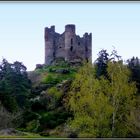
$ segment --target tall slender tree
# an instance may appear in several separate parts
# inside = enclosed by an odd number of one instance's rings
[[[83,66],[79,71],[76,76],[71,88],[69,100],[69,107],[73,114],[74,118],[69,121],[70,127],[77,132],[79,137],[129,137],[129,134],[132,133],[135,128],[133,121],[134,120],[133,116],[133,112],[135,108],[135,99],[136,87],[134,82],[130,82],[130,72],[126,65],[123,65],[122,61],[116,61],[115,59],[111,59],[107,64],[107,79],[104,75],[99,78],[96,77],[96,68],[88,63]]]

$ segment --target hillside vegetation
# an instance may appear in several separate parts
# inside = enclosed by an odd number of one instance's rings
[[[140,87],[139,89],[140,64],[138,58],[133,57],[133,58],[129,60],[127,64],[123,64],[123,61],[114,49],[110,55],[109,55],[106,50],[101,50],[95,63],[91,65],[91,62],[66,62],[61,58],[56,60],[53,64],[49,66],[38,64],[34,71],[27,72],[25,66],[21,63],[17,61],[12,64],[5,59],[4,58],[0,66],[0,135],[4,137],[8,136],[7,130],[10,134],[8,135],[11,136],[13,131],[18,133],[17,135],[21,136],[22,134],[33,135],[37,137],[72,137],[70,138],[79,137],[85,137],[89,138],[94,137],[140,137],[140,131],[139,116],[140,110],[139,93]]]

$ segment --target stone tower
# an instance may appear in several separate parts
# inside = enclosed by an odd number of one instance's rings
[[[52,28],[45,28],[45,64],[49,65],[54,59],[54,50],[55,52],[54,44],[55,46],[54,41],[55,31],[55,27],[53,26],[50,27]]]
[[[71,59],[72,59],[72,57],[74,54],[75,48],[73,47],[75,42],[75,25],[66,25],[65,28],[65,51],[66,57],[65,55],[65,60],[68,61]]]
[[[59,58],[63,58],[67,61],[73,61],[80,60],[80,61],[84,60],[91,61],[92,57],[92,34],[90,33],[91,34],[86,33],[81,37],[77,35],[76,36],[76,32],[75,25],[73,24],[69,24],[65,26],[65,31],[61,34],[55,32],[55,26],[51,26],[50,28],[46,27],[45,30],[45,64],[47,65],[51,65],[55,59]]]

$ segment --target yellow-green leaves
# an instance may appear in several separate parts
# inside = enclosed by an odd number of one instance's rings
[[[107,81],[102,78],[101,79],[103,80],[96,79],[95,74],[95,70],[91,64],[88,63],[80,69],[78,74],[77,74],[72,86],[70,94],[69,104],[70,108],[74,113],[74,120],[73,120],[69,123],[71,127],[72,127],[78,131],[79,138],[80,137],[84,137],[84,135],[88,137],[110,137],[111,131],[110,133],[111,129],[109,128],[110,122],[110,117],[113,110],[113,109],[109,102],[109,98],[104,94],[104,88],[106,92],[107,89],[108,91],[106,84],[107,86],[108,81]]]
[[[114,108],[112,120],[112,137],[126,137],[130,131],[129,132],[131,126],[130,119],[132,122],[130,112],[134,110],[135,104],[135,99],[136,87],[134,83],[129,81],[130,76],[130,72],[126,66],[119,62],[109,62],[108,65],[108,70],[107,68],[109,79],[110,77],[110,100],[113,107]]]
[[[130,132],[130,128],[131,124],[129,125],[133,118],[130,112],[132,112],[135,106],[135,97],[136,89],[135,84],[129,81],[130,72],[125,65],[120,62],[109,62],[107,66],[109,67],[107,69],[108,79],[102,76],[97,78],[95,74],[97,69],[89,63],[85,64],[79,71],[76,76],[74,81],[73,81],[70,93],[69,100],[69,109],[73,112],[74,118],[68,123],[70,127],[75,130],[79,137],[127,137]]]

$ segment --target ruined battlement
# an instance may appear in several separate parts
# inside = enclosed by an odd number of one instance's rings
[[[44,36],[45,40],[45,64],[47,65],[51,65],[54,61],[55,59],[59,58],[63,58],[67,61],[73,61],[78,59],[82,61],[83,60],[91,61],[92,53],[92,35],[90,32],[89,34],[87,33],[84,34],[83,37],[76,35],[76,29],[74,24],[69,24],[65,26],[65,31],[61,34],[55,32],[55,26],[51,26],[50,28],[46,27],[45,30]]]
[[[74,34],[75,34],[75,25],[73,24],[69,24],[65,26],[65,32],[70,32]]]

